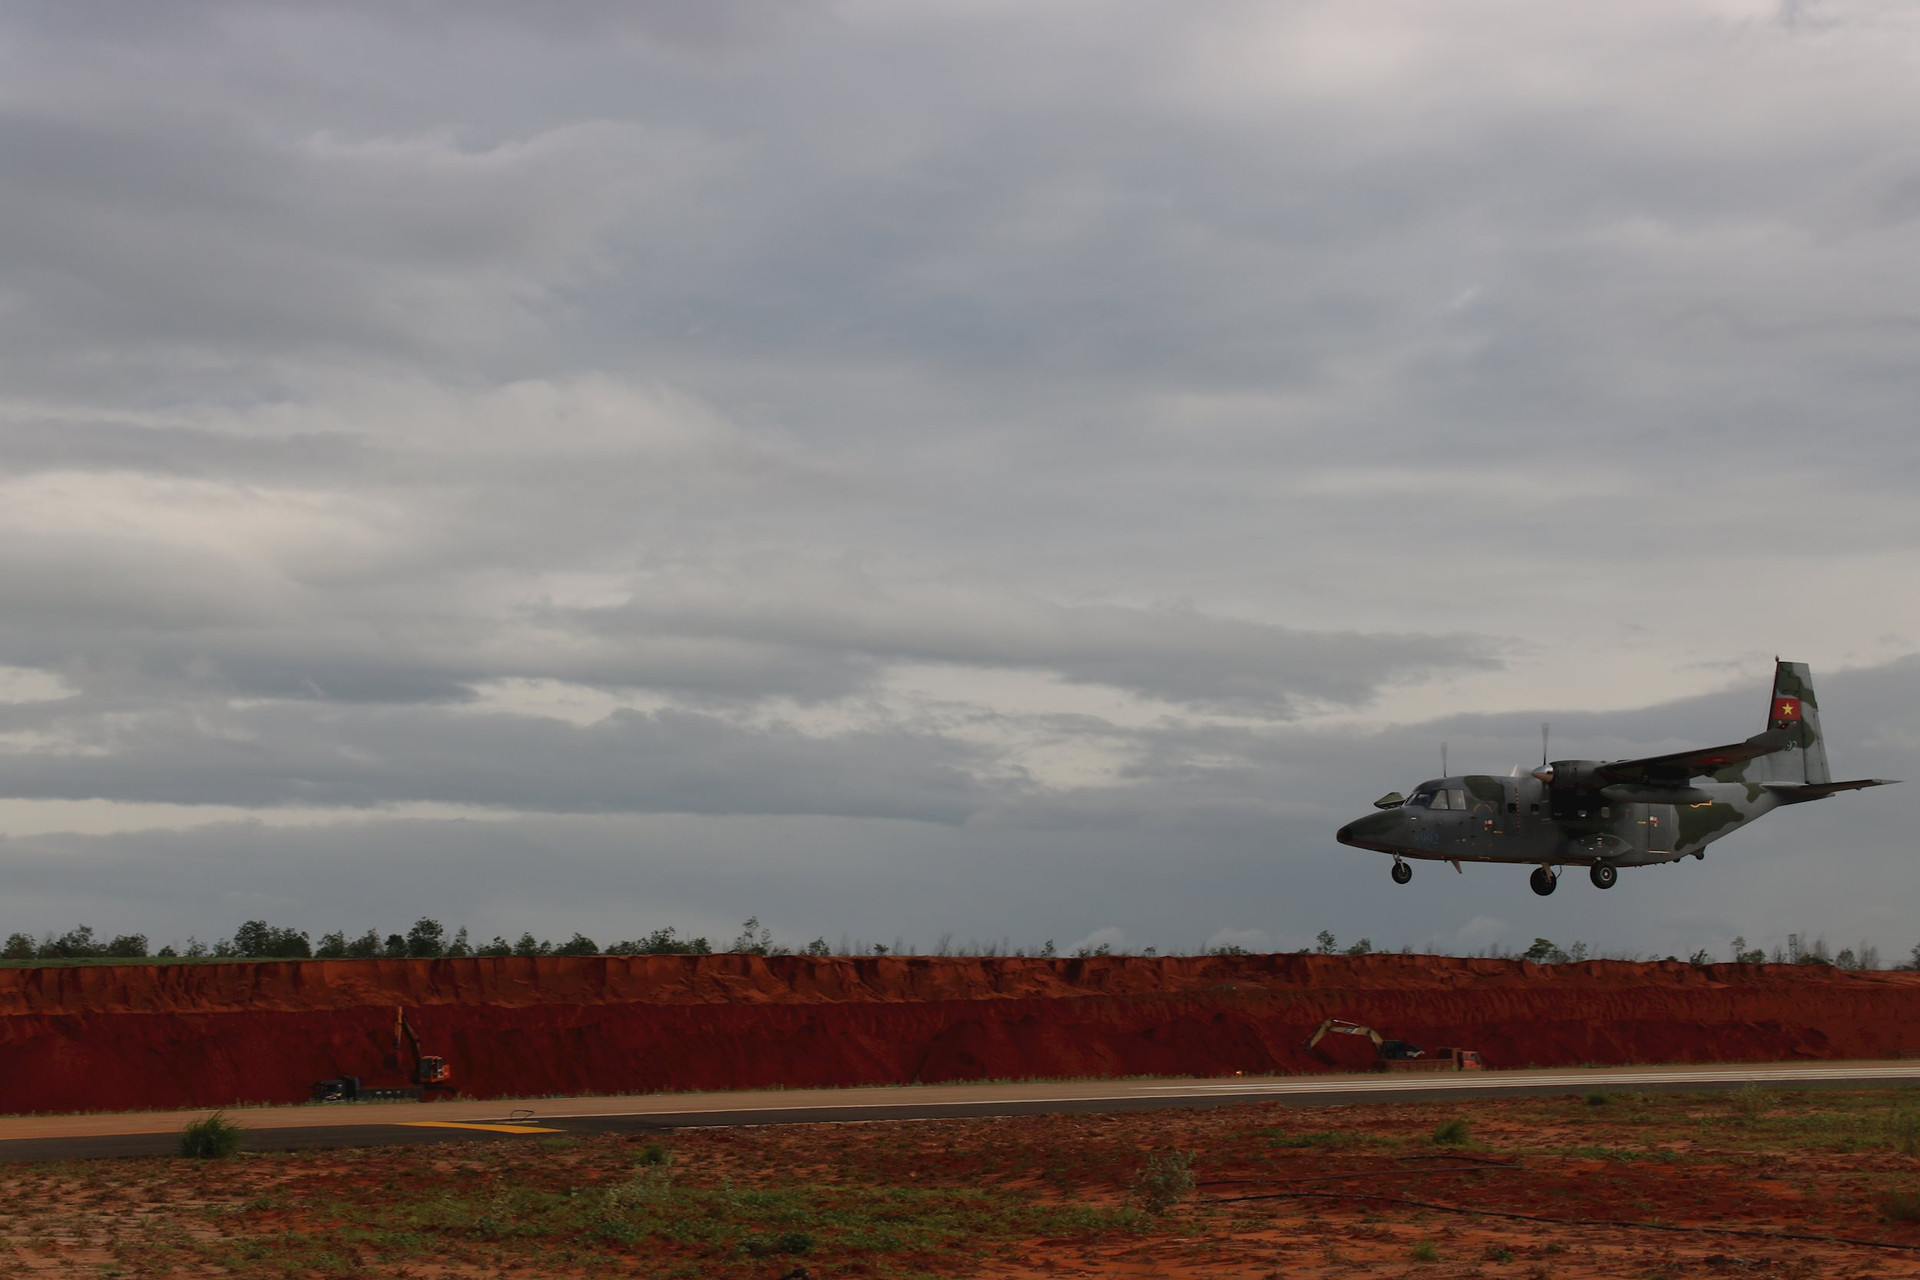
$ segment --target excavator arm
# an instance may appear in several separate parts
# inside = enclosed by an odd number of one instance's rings
[[[1311,1035],[1302,1047],[1310,1052],[1326,1034],[1331,1033],[1364,1036],[1370,1040],[1377,1050],[1382,1048],[1384,1043],[1383,1037],[1371,1027],[1335,1018],[1327,1018]]]
[[[447,1086],[452,1074],[450,1065],[441,1057],[424,1053],[417,1035],[405,1017],[403,1008],[396,1008],[396,1018],[394,1030],[394,1050],[397,1057],[403,1050],[411,1057],[412,1067],[410,1078],[413,1083],[424,1087]]]

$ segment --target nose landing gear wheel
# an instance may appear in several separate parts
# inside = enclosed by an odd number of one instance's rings
[[[1618,878],[1618,867],[1606,864],[1595,864],[1590,869],[1590,879],[1594,886],[1601,889],[1608,889],[1614,886]]]
[[[1410,866],[1404,862],[1396,860],[1393,865],[1391,872],[1391,877],[1396,884],[1405,884],[1409,882],[1413,874]]]
[[[1552,894],[1557,886],[1557,876],[1548,867],[1539,867],[1534,870],[1530,878],[1530,886],[1537,895],[1544,896]]]

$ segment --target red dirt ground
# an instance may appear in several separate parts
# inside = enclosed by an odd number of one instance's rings
[[[1419,1044],[1474,1046],[1495,1066],[1901,1057],[1920,1054],[1920,974],[1840,971],[1828,967],[1605,962],[1544,966],[1518,961],[1389,955],[1068,959],[721,956],[483,958],[425,961],[326,961],[0,969],[0,1077],[8,1080],[8,1111],[129,1110],[302,1100],[313,1080],[344,1073],[388,1081],[393,1007],[404,1005],[430,1051],[450,1058],[468,1097],[853,1085],[994,1078],[1309,1072],[1364,1067],[1372,1050],[1352,1037],[1329,1037],[1319,1060],[1300,1051],[1302,1037],[1328,1015],[1358,1020]]]

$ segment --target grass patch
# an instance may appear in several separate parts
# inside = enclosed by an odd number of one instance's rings
[[[1174,1150],[1151,1153],[1136,1183],[1136,1192],[1147,1211],[1155,1215],[1162,1214],[1193,1191],[1195,1184],[1192,1168],[1193,1153]]]
[[[242,1147],[244,1132],[241,1126],[225,1118],[224,1112],[215,1111],[212,1115],[188,1124],[181,1131],[178,1148],[179,1156],[192,1159],[218,1159],[234,1156]]]
[[[1471,1142],[1471,1130],[1468,1121],[1462,1117],[1456,1117],[1440,1123],[1432,1132],[1431,1140],[1434,1144],[1444,1146],[1462,1146]]]
[[[1409,1252],[1409,1258],[1416,1263],[1430,1263],[1440,1261],[1440,1256],[1437,1245],[1432,1240],[1422,1240],[1413,1245]]]
[[[1271,1146],[1286,1149],[1341,1149],[1380,1142],[1380,1138],[1369,1134],[1335,1130],[1290,1133],[1277,1129],[1255,1130],[1255,1134]]]

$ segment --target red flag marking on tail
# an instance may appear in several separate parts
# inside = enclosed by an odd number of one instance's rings
[[[1801,704],[1798,698],[1787,696],[1779,696],[1774,699],[1773,716],[1774,721],[1791,721],[1796,722],[1801,720]]]

